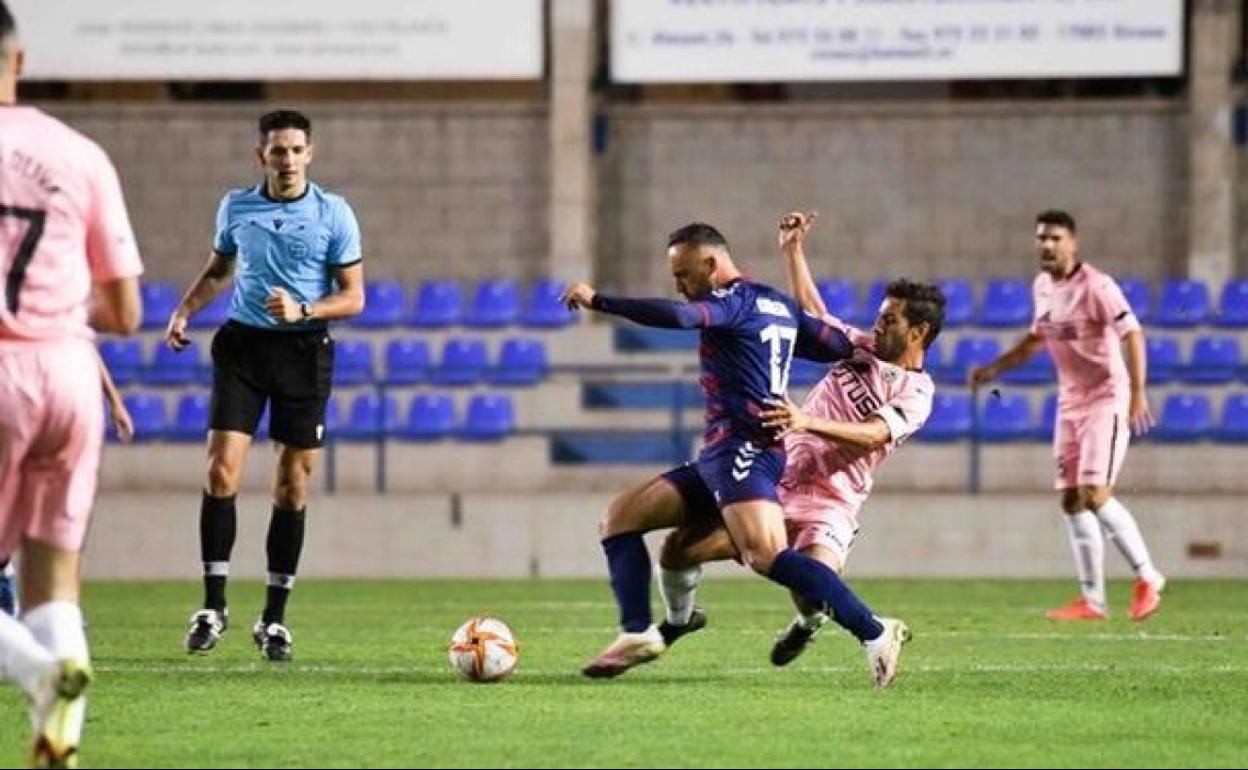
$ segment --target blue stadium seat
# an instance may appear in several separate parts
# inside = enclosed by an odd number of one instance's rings
[[[464,423],[459,432],[459,437],[464,440],[473,441],[496,441],[504,438],[515,430],[514,406],[511,398],[508,394],[494,393],[481,393],[473,395],[468,404]]]
[[[978,428],[980,438],[987,442],[997,443],[1027,440],[1032,437],[1034,430],[1031,415],[1030,402],[1026,395],[1010,392],[999,397],[990,395],[983,402]]]
[[[1024,281],[1017,279],[994,279],[987,282],[978,321],[981,326],[997,328],[1024,326],[1030,323],[1032,316],[1032,299],[1030,286]]]
[[[561,328],[574,322],[578,316],[559,301],[565,286],[564,282],[547,279],[542,279],[533,284],[526,296],[520,318],[521,324],[530,328]]]
[[[970,437],[972,428],[972,407],[970,395],[962,393],[937,393],[934,398],[932,412],[925,424],[916,435],[922,440],[932,442],[950,442],[957,441]]]
[[[1211,435],[1213,424],[1213,412],[1210,400],[1206,395],[1187,393],[1173,393],[1165,398],[1160,417],[1151,435],[1161,441],[1171,443],[1191,443],[1200,441]]]
[[[1033,438],[1050,443],[1053,439],[1058,409],[1058,394],[1054,392],[1047,395],[1044,401],[1039,421],[1034,425]]]
[[[1248,443],[1248,393],[1240,393],[1230,394],[1224,401],[1222,407],[1221,419],[1215,431],[1215,436],[1218,441],[1233,443]]]
[[[373,377],[373,356],[371,344],[366,339],[343,339],[336,342],[334,354],[333,381],[335,385],[357,385],[371,382]]]
[[[194,329],[214,329],[230,319],[230,302],[234,295],[234,283],[225,288],[206,305],[200,308],[198,313],[192,316],[190,321],[187,325]],[[145,315],[148,310],[144,309]]]
[[[158,441],[164,438],[167,425],[167,410],[164,398],[160,394],[140,391],[124,395],[123,400],[131,416],[135,431],[134,442]],[[118,441],[115,428],[110,419],[106,434],[110,441]]]
[[[472,304],[464,320],[465,325],[476,328],[499,328],[513,324],[518,320],[520,308],[518,284],[513,280],[485,280],[478,284]]]
[[[114,381],[119,386],[124,386],[136,382],[144,366],[142,346],[138,339],[116,339],[110,338],[102,340],[99,344],[99,352],[102,359],[107,366]]]
[[[851,281],[840,279],[824,279],[816,282],[819,293],[830,314],[849,323],[855,323],[860,314],[857,290],[855,284]]]
[[[253,436],[254,441],[259,442],[268,440],[270,431],[270,408],[267,402],[257,423]]]
[[[1202,281],[1171,279],[1164,283],[1154,322],[1158,325],[1171,328],[1188,328],[1200,325],[1207,321],[1211,312],[1209,289]]]
[[[935,379],[939,377],[945,366],[945,352],[944,347],[940,338],[938,338],[925,350],[923,370]]]
[[[455,405],[451,394],[440,392],[415,394],[409,406],[407,419],[397,430],[396,435],[400,438],[413,441],[431,441],[446,438],[453,434],[455,427]]]
[[[365,283],[365,306],[361,314],[350,320],[351,325],[363,328],[387,328],[400,325],[403,320],[405,295],[403,286],[396,280],[371,280]]]
[[[952,360],[942,371],[943,381],[950,384],[966,384],[969,370],[974,366],[986,364],[995,359],[1001,352],[1001,345],[994,337],[964,336],[956,344]]]
[[[1118,281],[1118,285],[1137,319],[1142,322],[1147,322],[1151,319],[1152,307],[1152,293],[1150,284],[1143,279],[1127,277]]]
[[[388,342],[385,351],[385,381],[390,384],[409,384],[422,382],[428,379],[432,364],[431,353],[427,342],[419,338],[398,338]]]
[[[1036,354],[1023,364],[1002,374],[1001,379],[1003,383],[1022,385],[1048,385],[1056,382],[1056,372],[1051,355],[1046,347],[1042,347]]]
[[[1241,354],[1239,342],[1236,337],[1226,335],[1197,337],[1193,345],[1191,359],[1184,369],[1183,382],[1195,384],[1225,384],[1234,380],[1241,364]]]
[[[142,329],[164,329],[179,301],[180,297],[177,287],[170,283],[158,281],[140,283],[140,290],[143,306],[143,314]]]
[[[408,320],[410,325],[422,328],[442,328],[455,325],[461,321],[463,307],[462,289],[457,282],[448,280],[431,280],[423,283],[416,292],[412,312]]]
[[[973,322],[975,309],[974,304],[974,290],[970,281],[963,279],[947,279],[937,282],[946,299],[946,310],[945,327],[950,328],[956,328],[968,325]]]
[[[193,343],[182,351],[176,353],[162,340],[156,340],[152,346],[152,357],[149,363],[141,373],[140,380],[145,384],[159,386],[179,386],[197,383],[201,380],[201,372],[204,368],[200,353],[200,347]]]
[[[1179,341],[1176,337],[1149,335],[1146,339],[1147,379],[1150,384],[1164,384],[1173,382],[1178,379],[1183,369],[1183,357]]]
[[[792,386],[810,386],[822,379],[829,369],[829,364],[795,357],[791,361],[789,383]]]
[[[493,369],[490,376],[491,382],[501,385],[529,385],[536,384],[546,375],[548,368],[548,358],[546,346],[541,340],[530,338],[508,338],[502,343],[497,364]]]
[[[431,381],[446,385],[470,385],[483,380],[489,371],[488,354],[484,340],[479,338],[453,338],[446,339],[443,346],[441,360],[432,373]]]
[[[1224,286],[1220,298],[1219,309],[1214,321],[1216,325],[1227,328],[1248,328],[1248,279],[1236,279],[1228,281]]]
[[[386,394],[383,401],[376,392],[360,393],[353,401],[347,420],[338,427],[337,434],[339,438],[349,441],[369,441],[397,432],[400,426],[399,411],[396,398],[391,394]]]
[[[875,280],[870,283],[866,292],[866,299],[859,307],[857,314],[848,319],[855,325],[863,329],[870,329],[874,325],[879,313],[879,309],[885,298],[887,282],[883,280]]]
[[[166,430],[166,437],[172,441],[189,442],[199,442],[204,440],[208,432],[210,400],[209,394],[202,392],[190,392],[182,395],[178,400],[173,420]]]

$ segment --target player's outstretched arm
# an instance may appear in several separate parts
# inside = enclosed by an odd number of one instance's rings
[[[165,337],[167,344],[176,351],[184,350],[191,342],[185,333],[189,319],[223,290],[232,281],[236,261],[235,257],[223,255],[214,251],[210,255],[205,265],[186,291],[168,321]]]
[[[715,312],[705,303],[689,303],[659,298],[639,299],[603,296],[586,283],[577,282],[569,285],[561,296],[561,302],[571,309],[589,309],[626,318],[640,324],[652,327],[690,329],[713,325]]]
[[[804,242],[817,217],[816,213],[792,212],[783,216],[779,222],[778,243],[785,260],[790,289],[804,311],[821,318],[829,313],[825,304],[811,273],[804,252]]]
[[[1043,345],[1043,341],[1037,334],[1029,333],[1015,344],[1012,348],[987,365],[972,368],[969,373],[969,385],[976,387],[990,382],[996,378],[1003,372],[1016,367],[1024,363],[1037,353]]]
[[[828,363],[848,358],[854,353],[854,343],[844,331],[810,315],[799,313],[797,335],[794,351],[795,356],[809,360]]]

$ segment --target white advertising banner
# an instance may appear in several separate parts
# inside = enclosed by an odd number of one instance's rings
[[[611,6],[611,74],[616,82],[736,82],[1167,76],[1181,74],[1183,68],[1184,0],[613,0]]]
[[[89,0],[7,0],[27,50],[27,77],[34,79],[94,80],[151,79],[261,80],[266,79],[535,79],[543,76],[543,1],[539,0]]]

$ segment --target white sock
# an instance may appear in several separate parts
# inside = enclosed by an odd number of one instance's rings
[[[1107,534],[1139,578],[1154,584],[1161,579],[1161,575],[1153,564],[1147,547],[1131,512],[1115,498],[1110,498],[1095,514]]]
[[[690,568],[669,570],[665,568],[660,568],[660,587],[666,610],[666,621],[673,625],[683,626],[690,622],[697,588],[703,571],[699,565]]]
[[[14,682],[33,698],[41,678],[55,664],[56,659],[52,652],[38,642],[29,629],[20,622],[4,613],[0,613],[0,678]]]
[[[75,603],[62,600],[57,600],[42,604],[28,611],[23,619],[35,638],[58,660],[73,660],[85,663],[89,662],[88,646],[83,626],[83,620],[80,608]]]
[[[1093,513],[1086,510],[1076,514],[1064,516],[1068,530],[1068,535],[1076,565],[1078,578],[1083,596],[1094,608],[1105,610],[1104,563],[1104,543],[1101,530]]]

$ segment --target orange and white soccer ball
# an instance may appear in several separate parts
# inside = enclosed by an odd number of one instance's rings
[[[492,682],[504,679],[515,669],[518,659],[517,647],[513,634],[506,624],[497,618],[482,616],[469,619],[456,630],[452,637],[449,649],[449,658],[452,666],[463,678],[476,682]]]

